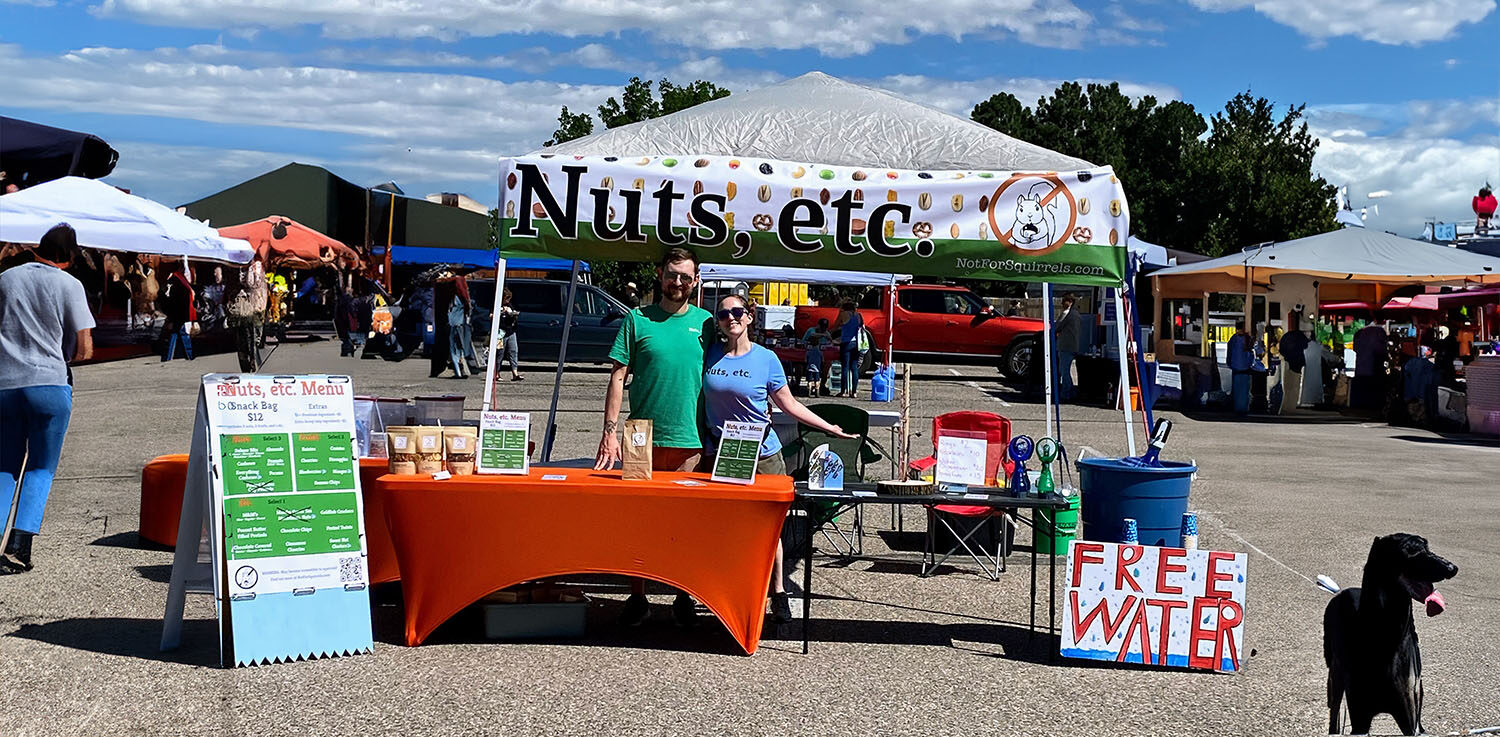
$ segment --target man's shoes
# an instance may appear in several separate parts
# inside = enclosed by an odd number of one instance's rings
[[[637,627],[649,617],[650,609],[649,601],[644,594],[634,593],[627,598],[618,620],[621,625],[628,627]]]
[[[672,612],[674,621],[677,626],[683,628],[691,628],[695,626],[697,615],[695,601],[685,593],[679,593],[672,604]]]
[[[789,595],[785,592],[777,592],[771,594],[770,598],[771,602],[771,618],[774,623],[779,624],[785,624],[792,621],[792,615],[789,602]]]

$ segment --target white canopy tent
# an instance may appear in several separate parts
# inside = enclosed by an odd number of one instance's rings
[[[60,223],[67,223],[75,229],[80,245],[93,248],[243,264],[249,262],[255,253],[247,241],[221,237],[214,228],[153,201],[126,193],[111,185],[92,179],[77,177],[64,177],[0,197],[0,242],[36,244],[48,230]]]
[[[1303,274],[1328,279],[1383,283],[1474,282],[1487,284],[1500,283],[1500,260],[1447,246],[1405,238],[1365,228],[1344,228],[1326,233],[1273,244],[1205,261],[1163,269],[1154,273],[1157,278],[1185,275],[1221,275],[1248,281],[1252,275],[1263,277],[1279,272]]]
[[[1093,168],[1093,164],[1009,136],[965,118],[937,110],[884,91],[847,82],[817,71],[784,82],[705,103],[670,115],[626,125],[532,152],[537,155],[635,157],[699,155],[742,157],[818,163],[824,165],[920,170],[989,170],[1019,172],[1071,172]],[[1047,403],[1046,432],[1054,437],[1051,331],[1046,330],[1043,338]],[[550,458],[551,438],[563,370],[561,350],[542,457]],[[1124,401],[1128,452],[1135,455],[1135,441],[1130,419],[1130,402]],[[1120,352],[1121,387],[1128,387],[1127,358]],[[493,387],[487,382],[483,407],[491,407]],[[562,346],[567,345],[571,314],[563,323]],[[1122,315],[1121,289],[1115,289],[1116,306]],[[502,280],[506,262],[502,256],[496,268]],[[504,212],[506,187],[502,181],[500,209]],[[890,284],[891,275],[880,274],[878,284]],[[1050,282],[1043,280],[1044,295],[1050,299]],[[829,272],[815,270],[826,283]],[[572,294],[566,303],[571,311]]]

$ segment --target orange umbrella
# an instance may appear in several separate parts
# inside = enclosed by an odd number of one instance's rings
[[[259,255],[264,253],[269,266],[305,269],[326,266],[356,268],[361,263],[358,253],[339,241],[283,216],[274,215],[256,221],[217,229],[221,236],[248,240]]]

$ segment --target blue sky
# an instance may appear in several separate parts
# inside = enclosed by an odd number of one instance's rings
[[[496,199],[495,158],[531,150],[549,136],[561,105],[590,112],[633,75],[684,82],[703,78],[740,91],[816,70],[886,89],[966,117],[974,103],[1005,90],[1029,103],[1067,80],[1119,81],[1129,94],[1186,100],[1207,116],[1244,89],[1285,105],[1306,103],[1312,128],[1323,142],[1315,165],[1332,183],[1348,185],[1355,205],[1379,204],[1371,226],[1414,235],[1425,218],[1464,219],[1472,193],[1485,181],[1500,185],[1500,22],[1495,0],[1258,0],[1143,0],[1136,2],[1071,2],[1067,0],[929,0],[923,3],[781,0],[739,2],[422,0],[0,0],[0,113],[94,133],[121,150],[121,164],[108,181],[175,206],[294,160],[321,164],[362,185],[394,179],[410,194],[459,190],[487,203]]]

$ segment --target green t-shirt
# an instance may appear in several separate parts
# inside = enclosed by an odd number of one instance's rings
[[[629,367],[632,377],[629,391],[630,419],[650,419],[653,423],[653,441],[656,446],[676,448],[702,448],[698,419],[704,364],[705,345],[714,337],[716,328],[709,312],[693,305],[680,314],[671,315],[655,304],[632,309],[623,321],[610,353],[610,359]]]

